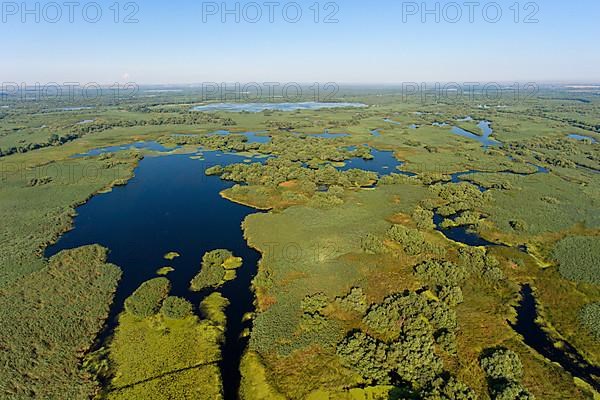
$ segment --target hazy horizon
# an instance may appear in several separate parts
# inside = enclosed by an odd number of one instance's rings
[[[133,82],[146,85],[181,85],[205,82],[333,82],[340,84],[390,84],[406,82],[554,82],[577,83],[600,82],[600,52],[596,51],[600,28],[596,22],[600,9],[600,4],[589,0],[566,4],[555,0],[539,3],[506,1],[482,2],[471,10],[459,2],[433,2],[403,2],[381,1],[369,4],[355,0],[328,2],[300,1],[290,9],[291,2],[282,2],[271,10],[258,3],[176,1],[168,4],[152,0],[141,3],[118,3],[118,13],[112,2],[100,2],[100,9],[89,8],[87,2],[74,9],[54,9],[44,2],[36,8],[35,3],[3,3],[0,31],[6,39],[2,49],[9,59],[0,66],[0,79],[4,82]],[[292,22],[295,10],[300,12],[298,22]]]

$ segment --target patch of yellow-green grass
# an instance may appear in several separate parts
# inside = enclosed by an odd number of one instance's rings
[[[531,236],[564,231],[570,229],[579,224],[583,224],[587,228],[600,229],[600,215],[597,211],[600,206],[600,197],[597,190],[592,187],[583,187],[577,184],[566,181],[551,174],[538,174],[527,176],[516,176],[508,175],[504,177],[514,188],[510,190],[490,190],[491,200],[482,210],[489,216],[488,221],[501,233],[518,235],[520,240],[527,241]],[[519,207],[514,206],[519,203]],[[513,224],[518,221],[518,225]]]
[[[157,275],[165,276],[167,275],[171,272],[175,271],[174,267],[166,266],[160,268],[156,271]]]
[[[318,390],[311,393],[307,396],[306,400],[388,400],[393,398],[394,387],[390,386],[371,386],[373,387],[358,388],[337,392],[331,392],[324,390]]]
[[[236,279],[237,278],[237,274],[236,270],[225,270],[225,275],[224,273],[223,281],[231,281]]]
[[[225,328],[226,324],[226,319],[225,308],[230,304],[229,301],[218,292],[214,292],[208,296],[201,302],[200,306],[200,310],[204,318],[212,322],[217,326]]]
[[[205,366],[169,373],[147,381],[110,392],[105,398],[110,400],[218,400],[223,398],[220,379],[220,371],[218,365],[214,364],[210,364]]]
[[[302,204],[306,203],[308,200],[307,196],[295,195],[295,190],[282,187],[275,188],[255,185],[244,186],[236,185],[231,188],[225,190],[220,193],[222,197],[233,202],[255,208],[261,210],[268,210],[275,209],[279,210],[284,209],[290,206]]]
[[[285,400],[286,398],[282,395],[269,383],[266,371],[257,353],[248,350],[243,356],[240,365],[241,378],[240,391],[240,400]]]
[[[223,267],[227,270],[232,270],[237,269],[241,267],[243,263],[243,261],[242,257],[237,257],[233,256],[228,258],[223,262]]]
[[[119,325],[109,346],[109,361],[114,375],[110,383],[110,396],[117,395],[123,390],[143,384],[150,388],[146,383],[161,379],[166,386],[162,389],[166,393],[178,393],[178,397],[163,397],[166,398],[182,398],[190,388],[185,382],[192,382],[189,376],[184,374],[179,377],[179,372],[215,366],[221,359],[220,346],[223,340],[223,330],[208,321],[200,321],[195,315],[179,320],[165,318],[160,314],[149,318],[139,319],[125,312],[119,318]],[[210,368],[214,372],[209,379],[195,382],[191,387],[198,387],[207,393],[220,393],[222,389],[218,368]],[[173,378],[164,380],[169,376]]]
[[[180,254],[176,252],[172,251],[174,252],[168,252],[168,253],[164,255],[164,259],[168,260],[172,260],[178,257],[180,257]]]
[[[319,346],[313,346],[304,349],[295,351],[290,356],[282,357],[270,356],[263,358],[268,369],[267,375],[272,383],[287,399],[294,400],[304,399],[312,393],[319,390],[335,393],[344,392],[347,387],[357,386],[363,383],[359,375],[354,371],[343,366],[337,356],[326,351]]]

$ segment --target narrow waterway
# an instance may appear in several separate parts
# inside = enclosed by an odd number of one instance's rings
[[[594,366],[588,363],[578,352],[575,348],[568,343],[563,341],[559,343],[554,341],[544,332],[536,321],[538,314],[534,294],[530,285],[526,284],[521,287],[521,299],[520,303],[516,309],[517,313],[517,319],[516,323],[511,325],[515,331],[522,335],[525,343],[541,355],[553,362],[557,363],[564,369],[572,375],[583,380],[595,388],[596,391],[600,391],[600,367]]]

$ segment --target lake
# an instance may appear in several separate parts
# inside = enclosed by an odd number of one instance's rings
[[[313,110],[332,108],[360,108],[369,107],[365,104],[359,103],[352,103],[342,102],[338,103],[332,102],[301,102],[297,103],[218,103],[192,107],[192,111],[201,111],[205,112],[214,111],[241,112],[248,112],[255,113],[267,110],[280,111]]]

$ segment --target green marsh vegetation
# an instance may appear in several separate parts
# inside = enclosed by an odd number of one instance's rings
[[[100,191],[125,182],[142,155],[135,151],[69,160],[70,156],[95,148],[157,138],[161,143],[240,153],[271,158],[263,165],[246,162],[226,167],[214,166],[205,172],[240,184],[222,194],[228,198],[275,212],[250,216],[243,225],[250,244],[264,253],[254,282],[257,310],[248,350],[241,363],[243,399],[404,398],[411,394],[425,399],[464,398],[529,398],[590,398],[565,372],[528,349],[505,321],[513,319],[519,283],[535,283],[541,315],[552,333],[574,345],[591,363],[599,364],[596,309],[600,300],[593,273],[600,188],[598,146],[565,138],[566,133],[590,134],[600,126],[598,100],[580,104],[554,92],[529,101],[513,102],[508,99],[472,103],[452,100],[428,103],[373,93],[347,93],[344,100],[367,102],[371,108],[256,113],[188,112],[195,101],[193,93],[132,100],[126,104],[94,104],[94,109],[58,113],[33,104],[4,111],[0,124],[2,227],[0,231],[0,299],[8,315],[1,339],[10,367],[3,372],[13,399],[71,394],[71,398],[96,393],[98,386],[77,364],[105,319],[119,271],[89,248],[72,250],[83,269],[55,269],[40,256],[44,246],[70,227],[75,206]],[[111,342],[103,350],[109,385],[100,393],[109,398],[219,398],[221,391],[219,361],[228,300],[214,292],[199,305],[169,295],[166,277],[136,290]],[[340,172],[334,168],[352,157],[369,158],[369,146],[376,149],[394,151],[404,170],[418,173],[413,179],[396,173],[380,178],[375,190],[358,190],[378,179],[371,173],[359,170]],[[474,124],[456,121],[466,116],[492,121],[495,136],[505,146],[484,152],[477,142],[451,134],[449,128],[430,126],[434,122],[446,122],[478,132]],[[513,246],[476,249],[450,242],[433,229],[434,212],[444,217],[443,227],[469,226],[488,240]],[[219,286],[239,263],[224,253],[213,254],[195,279],[199,289]],[[35,314],[36,330],[70,336],[56,346],[29,332],[11,310],[22,315]],[[271,143],[249,143],[245,131],[265,131]],[[333,139],[312,137],[326,129],[350,135]],[[462,183],[448,183],[452,172],[484,171],[461,177]],[[34,375],[30,373],[31,348],[39,362]],[[548,169],[550,174],[537,174],[531,163]],[[231,135],[206,135],[221,129],[231,130]],[[84,310],[84,323],[69,320]],[[88,268],[105,271],[98,275],[85,275]],[[470,181],[491,190],[482,194]],[[65,305],[61,292],[76,300]],[[78,180],[60,171],[72,168]],[[65,323],[57,327],[55,316],[61,315]],[[500,347],[510,353],[487,353]],[[203,318],[193,315],[197,305]],[[382,136],[369,134],[376,127]]]
[[[121,272],[117,266],[106,263],[106,250],[98,246],[88,246],[59,253],[40,269],[14,282],[2,287],[0,294],[2,332],[0,342],[3,350],[0,357],[3,366],[0,376],[1,397],[7,399],[40,398],[91,398],[99,389],[97,382],[81,366],[81,360],[85,353],[92,345],[106,318]]]
[[[200,271],[192,280],[190,286],[190,290],[198,292],[210,288],[219,288],[227,281],[235,279],[236,275],[236,269],[242,267],[242,259],[239,257],[235,257],[231,251],[223,249],[217,249],[204,254],[201,265]]]
[[[600,236],[589,237],[571,236],[559,241],[553,251],[553,257],[558,261],[560,274],[567,279],[578,282],[583,282],[598,285],[600,285],[600,270],[593,267],[600,265]]]
[[[103,373],[110,383],[103,391],[101,398],[114,399],[136,399],[140,398],[161,399],[167,398],[178,399],[190,398],[207,399],[221,399],[223,391],[219,365],[221,358],[221,346],[224,341],[225,314],[223,310],[229,302],[216,293],[206,298],[200,306],[205,319],[201,319],[195,314],[193,305],[185,299],[169,295],[170,284],[167,278],[159,277],[143,283],[125,302],[125,310],[119,317],[119,323],[106,348],[102,350],[103,358],[108,366]]]

